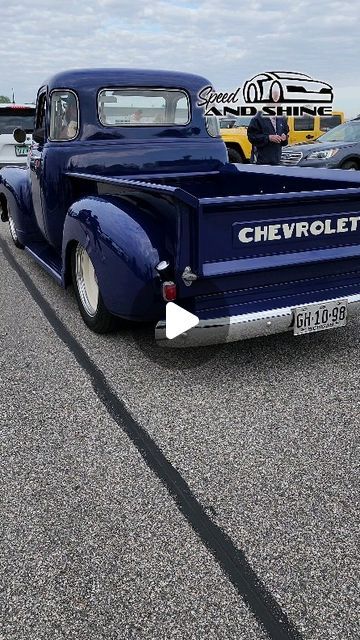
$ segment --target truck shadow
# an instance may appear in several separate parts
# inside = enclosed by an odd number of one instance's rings
[[[154,341],[154,326],[147,324],[128,326],[125,331],[121,331],[122,338],[133,342],[137,349],[143,353],[148,359],[163,368],[173,370],[187,370],[207,367],[208,363],[216,376],[216,366],[227,367],[229,371],[233,370],[238,371],[243,365],[250,366],[254,364],[262,369],[274,370],[287,368],[289,372],[330,360],[337,364],[350,358],[352,360],[359,358],[360,330],[360,322],[353,320],[346,328],[336,329],[308,335],[294,337],[291,332],[266,337],[256,338],[224,344],[193,348],[173,349],[161,348]]]

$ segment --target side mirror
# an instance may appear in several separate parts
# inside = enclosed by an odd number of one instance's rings
[[[43,128],[38,128],[33,131],[32,137],[35,142],[41,144],[45,142],[45,129]]]
[[[25,142],[26,138],[26,133],[23,129],[19,128],[15,128],[13,132],[13,136],[16,142],[20,143],[18,144],[22,144]]]

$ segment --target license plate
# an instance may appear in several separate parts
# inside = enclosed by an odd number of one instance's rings
[[[347,321],[347,308],[348,304],[346,299],[332,302],[327,302],[308,305],[301,307],[294,308],[294,335],[299,335],[345,326]]]
[[[24,146],[16,145],[15,148],[15,152],[16,156],[25,156],[27,155],[29,150],[29,146]]]

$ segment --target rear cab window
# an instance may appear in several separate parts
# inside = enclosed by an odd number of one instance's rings
[[[105,126],[152,126],[187,125],[191,118],[189,97],[185,91],[176,89],[128,88],[102,89],[98,94],[98,114],[101,124]]]

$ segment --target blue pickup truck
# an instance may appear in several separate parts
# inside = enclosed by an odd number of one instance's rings
[[[8,223],[15,246],[26,250],[63,287],[73,283],[81,315],[88,326],[99,334],[111,330],[120,319],[155,322],[155,338],[161,346],[189,346],[215,343],[291,330],[297,335],[345,325],[350,315],[360,307],[360,176],[354,172],[230,164],[215,119],[207,119],[197,103],[199,91],[210,83],[200,76],[182,73],[127,69],[92,69],[61,72],[50,79],[38,90],[33,140],[26,168],[7,166],[0,171],[0,198],[1,220]],[[167,302],[174,302],[200,319],[196,327],[172,340],[166,339],[165,310]],[[18,129],[13,133],[21,145],[25,133]]]

